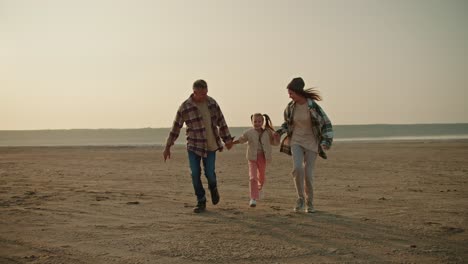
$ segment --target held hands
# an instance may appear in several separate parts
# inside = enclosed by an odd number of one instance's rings
[[[279,133],[275,132],[274,131],[273,136],[275,141],[279,141],[281,137]]]
[[[230,141],[225,143],[225,147],[229,150],[232,148],[235,143],[234,138],[236,137],[231,137],[231,140]]]
[[[329,146],[325,144],[321,144],[322,149],[324,150],[328,150],[331,148]]]
[[[275,132],[273,134],[273,142],[272,142],[275,146],[280,144],[281,139],[281,135],[279,133]]]
[[[225,143],[226,148],[229,150],[233,147],[234,143],[233,141],[228,142],[230,143]]]

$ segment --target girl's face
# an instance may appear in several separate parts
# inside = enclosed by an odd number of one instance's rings
[[[262,116],[254,116],[253,120],[252,122],[255,129],[261,129],[263,126],[264,121]]]

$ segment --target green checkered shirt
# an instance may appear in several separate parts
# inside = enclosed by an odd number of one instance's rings
[[[312,125],[313,133],[319,143],[319,156],[325,159],[327,158],[327,156],[323,149],[321,145],[325,145],[331,147],[333,140],[333,130],[331,122],[326,114],[323,110],[315,101],[311,99],[307,99]],[[289,139],[291,138],[293,131],[293,123],[294,111],[296,103],[292,100],[287,106],[284,112],[284,122],[281,127],[281,128],[275,131],[281,135],[287,132],[287,135],[281,143],[280,150],[282,152],[291,155],[291,151],[289,143]]]

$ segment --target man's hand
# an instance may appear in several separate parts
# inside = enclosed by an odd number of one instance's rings
[[[170,159],[171,157],[170,147],[166,147],[164,150],[163,155],[165,163],[168,158]]]

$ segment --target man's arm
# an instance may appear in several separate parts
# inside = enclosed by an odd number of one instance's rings
[[[164,161],[171,158],[171,154],[170,149],[173,144],[174,146],[174,144],[178,137],[181,129],[183,125],[184,121],[181,112],[181,111],[180,107],[176,114],[171,130],[167,139],[165,148],[163,153]]]
[[[218,118],[217,120],[217,124],[216,124],[219,128],[219,135],[225,144],[228,149],[230,149],[232,146],[233,138],[231,135],[228,127],[223,114],[218,104],[216,102],[216,109]]]

